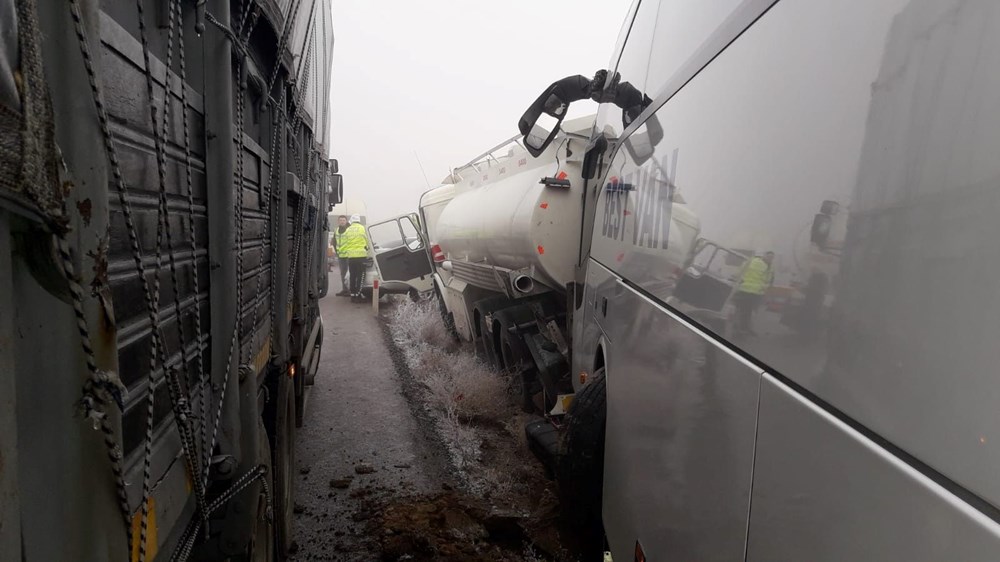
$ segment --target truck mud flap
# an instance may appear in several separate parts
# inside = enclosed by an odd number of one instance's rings
[[[559,453],[560,433],[559,429],[547,420],[540,420],[529,424],[524,428],[529,448],[534,455],[543,464],[547,479],[554,480],[559,460]]]
[[[545,397],[544,411],[550,411],[555,405],[556,397],[560,394],[572,393],[568,378],[568,366],[563,356],[553,342],[541,334],[533,333],[523,338],[538,370],[538,377],[544,389]]]

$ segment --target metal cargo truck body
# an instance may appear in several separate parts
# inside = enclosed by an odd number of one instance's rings
[[[2,442],[4,503],[0,558],[35,560],[130,560],[283,558],[290,540],[292,446],[308,383],[316,368],[323,329],[315,299],[325,291],[325,220],[336,163],[327,156],[327,104],[333,39],[328,5],[321,2],[203,3],[169,0],[105,4],[81,0],[60,4],[3,2],[5,30],[0,82],[17,86],[3,89],[4,182],[0,186],[0,230],[4,303],[0,303],[5,411],[1,431],[17,439]]]
[[[1000,466],[993,430],[1000,422],[992,397],[1000,391],[995,375],[998,302],[996,241],[1000,175],[996,155],[1000,117],[995,71],[1000,12],[994,2],[910,0],[850,5],[832,1],[723,2],[635,1],[623,28],[609,69],[582,91],[553,84],[521,119],[526,145],[543,152],[557,127],[537,131],[535,120],[544,114],[556,121],[571,101],[590,98],[601,103],[585,164],[587,207],[594,213],[582,266],[587,278],[574,310],[573,375],[579,385],[557,447],[557,477],[572,516],[599,538],[603,535],[613,560],[991,560],[1000,555],[1000,497],[994,475]],[[694,291],[666,282],[678,261],[670,256],[674,236],[656,227],[681,206],[699,220],[701,238],[753,242],[753,276],[741,266],[735,284],[755,329],[736,333],[689,306],[718,292],[711,283]],[[799,263],[800,273],[826,276],[807,308],[782,319],[782,311],[754,306],[773,277],[772,263]],[[618,105],[625,83],[644,94]],[[601,559],[602,540],[595,538],[592,559]],[[536,442],[547,435],[535,425],[529,432]]]

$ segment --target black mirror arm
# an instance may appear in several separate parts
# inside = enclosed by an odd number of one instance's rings
[[[596,78],[593,80],[582,75],[574,75],[559,80],[551,85],[561,94],[562,101],[568,104],[577,101],[590,98],[597,82]]]

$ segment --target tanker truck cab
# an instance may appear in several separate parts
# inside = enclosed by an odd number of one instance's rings
[[[379,292],[391,294],[409,294],[415,301],[421,295],[432,290],[432,268],[427,256],[426,243],[421,229],[418,215],[411,213],[375,223],[368,227],[367,232],[374,261],[374,266],[380,281]]]
[[[566,357],[575,394],[565,418],[528,425],[529,444],[557,476],[562,507],[592,542],[585,560],[872,560],[1000,560],[1000,442],[992,433],[999,425],[996,335],[1000,306],[996,211],[999,207],[1000,81],[990,79],[1000,61],[1000,14],[992,2],[921,0],[846,4],[832,0],[792,2],[641,0],[633,3],[608,69],[590,79],[573,75],[546,88],[518,122],[526,149],[535,157],[553,149],[570,104],[591,98],[600,106],[582,166],[585,183],[577,270],[564,317],[574,336],[564,345],[553,330],[531,336]],[[791,320],[762,305],[775,275],[788,277],[792,262],[806,273],[830,278],[812,296],[813,311]],[[728,331],[727,320],[734,314],[747,329]]]

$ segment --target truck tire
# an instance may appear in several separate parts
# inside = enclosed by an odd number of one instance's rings
[[[477,325],[479,332],[479,336],[476,340],[477,353],[484,362],[497,369],[501,369],[501,363],[499,358],[498,343],[487,325],[486,316],[512,305],[511,301],[502,295],[485,299],[476,302],[474,308],[477,319]]]
[[[574,398],[568,415],[567,428],[562,446],[557,477],[563,513],[571,519],[571,524],[582,529],[582,550],[585,554],[581,561],[601,560],[600,554],[603,550],[603,526],[601,518],[606,417],[606,388],[605,369],[601,368],[596,371],[592,379]]]
[[[273,522],[268,516],[267,509],[268,497],[265,488],[261,485],[255,516],[255,520],[250,542],[247,546],[246,553],[232,558],[233,562],[274,562],[276,553],[275,544],[275,530]],[[258,440],[257,461],[259,465],[265,466],[266,472],[264,477],[267,483],[267,490],[273,490],[273,466],[271,456],[271,446],[263,420],[259,420],[258,427]]]
[[[512,394],[519,403],[519,408],[526,413],[533,413],[535,409],[531,396],[536,392],[537,378],[530,354],[524,343],[518,335],[510,333],[510,328],[516,324],[517,318],[506,310],[498,312],[494,316],[499,325],[500,333],[500,344],[502,368],[511,378]]]
[[[823,307],[825,297],[829,283],[828,279],[825,275],[815,274],[810,277],[807,285],[804,290],[804,296],[801,314],[799,320],[801,333],[808,338],[816,337],[823,315]]]
[[[456,328],[453,314],[449,312],[445,303],[442,292],[436,280],[433,285],[434,285],[435,294],[443,324],[447,331],[457,343],[461,340]]]
[[[296,398],[294,388],[294,380],[281,372],[278,376],[274,415],[273,462],[274,472],[273,501],[275,536],[275,560],[281,561],[286,559],[292,543],[293,509],[294,505],[294,477],[295,463],[294,456],[296,405]]]
[[[494,341],[494,336],[489,329],[485,313],[478,314],[479,322],[479,335],[480,333],[479,346],[480,356],[482,360],[494,369],[499,370],[502,368],[496,352]]]
[[[293,386],[295,397],[295,428],[301,428],[304,424],[305,398],[305,372],[298,372],[293,379]]]

